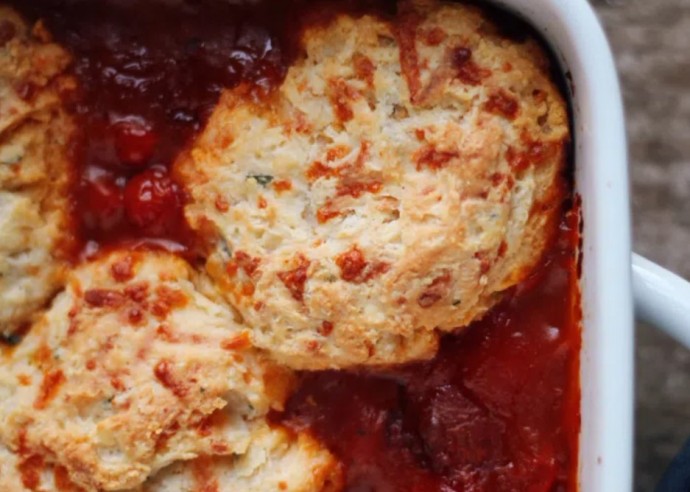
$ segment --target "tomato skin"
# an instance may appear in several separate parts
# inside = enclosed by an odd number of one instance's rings
[[[125,211],[128,219],[132,224],[150,234],[161,235],[174,229],[180,219],[182,202],[179,188],[170,177],[164,168],[155,167],[146,170],[131,178],[125,187],[124,194]]]
[[[124,212],[123,193],[121,188],[110,178],[101,177],[91,181],[84,181],[81,186],[80,198],[82,213],[82,222],[88,230],[110,231],[120,224],[124,216]]]
[[[117,156],[121,163],[128,166],[138,167],[147,164],[153,156],[158,140],[156,133],[145,124],[137,122],[125,122],[117,124],[114,128],[115,134],[115,147]]]

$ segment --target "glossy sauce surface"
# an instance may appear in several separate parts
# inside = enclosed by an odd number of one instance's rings
[[[57,42],[70,50],[74,58],[73,69],[80,83],[80,91],[74,109],[82,131],[77,151],[78,179],[73,193],[84,252],[89,256],[102,247],[110,247],[123,243],[162,247],[184,252],[193,246],[193,237],[182,217],[183,192],[169,173],[175,158],[205,122],[223,89],[244,82],[251,84],[257,94],[268,90],[281,80],[286,70],[285,31],[282,21],[290,17],[285,6],[273,5],[270,16],[265,6],[243,8],[227,6],[223,2],[189,3],[136,2],[124,0],[109,0],[102,2],[46,0],[16,5],[32,17],[45,19]]]
[[[436,359],[375,375],[332,372],[305,374],[285,414],[274,418],[296,428],[309,427],[344,462],[348,492],[517,491],[541,492],[575,490],[579,420],[578,356],[580,345],[577,285],[577,211],[571,210],[563,220],[557,241],[538,271],[481,321],[457,335],[447,336]],[[295,52],[295,35],[306,18],[324,18],[341,9],[372,10],[384,16],[395,2],[384,0],[370,6],[365,0],[311,3],[285,0],[248,7],[231,6],[224,2],[142,2],[131,0],[83,1],[57,0],[15,1],[16,6],[34,19],[44,18],[58,42],[70,49],[82,90],[74,107],[82,132],[78,150],[78,178],[72,193],[85,257],[118,245],[167,248],[195,258],[195,239],[181,215],[185,197],[169,171],[176,157],[202,127],[222,89],[245,82],[251,85],[257,98],[280,82]],[[517,35],[522,35],[522,26],[501,16],[502,24],[509,30],[518,25]],[[347,265],[356,265],[356,258],[347,257]]]
[[[370,375],[329,372],[304,375],[299,389],[290,402],[285,418],[290,426],[311,428],[345,463],[349,492],[506,491],[542,492],[576,490],[577,440],[580,426],[578,377],[580,340],[577,276],[578,211],[569,211],[562,223],[556,243],[539,269],[482,320],[458,334],[445,337],[438,357],[430,362],[415,364],[384,374]]]
[[[163,248],[194,256],[196,243],[183,218],[184,192],[170,175],[174,160],[206,122],[222,90],[243,83],[250,85],[252,97],[260,97],[280,83],[295,52],[301,23],[319,22],[340,11],[371,11],[385,16],[395,2],[391,0],[319,0],[318,7],[306,0],[251,2],[186,1],[82,0],[35,0],[28,2],[14,0],[15,6],[33,20],[44,20],[57,41],[74,54],[73,70],[80,81],[80,93],[73,108],[82,129],[81,138],[76,152],[78,169],[74,200],[83,256],[90,256],[102,249],[121,245]]]

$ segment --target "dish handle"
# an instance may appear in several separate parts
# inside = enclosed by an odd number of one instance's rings
[[[641,319],[654,325],[690,349],[690,282],[637,254],[633,254],[632,261],[632,281],[636,315]]]

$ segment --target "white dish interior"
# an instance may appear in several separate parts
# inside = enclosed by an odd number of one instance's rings
[[[517,13],[540,31],[555,53],[568,77],[574,114],[576,189],[582,200],[583,230],[583,265],[581,282],[583,323],[581,362],[581,426],[579,468],[580,489],[585,492],[631,491],[633,444],[633,345],[634,338],[630,272],[631,251],[626,137],[620,89],[612,55],[603,31],[587,0],[499,0],[495,3]]]

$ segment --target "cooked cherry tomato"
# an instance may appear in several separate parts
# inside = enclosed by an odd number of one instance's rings
[[[118,123],[115,127],[115,145],[118,158],[123,164],[131,166],[142,166],[149,162],[152,157],[155,150],[158,139],[154,131],[145,124],[137,122]]]
[[[131,179],[127,184],[124,191],[125,208],[127,217],[131,223],[151,234],[162,234],[174,228],[181,215],[181,201],[179,188],[172,180],[165,169],[160,167],[155,167],[142,172]]]
[[[123,196],[122,189],[110,178],[101,177],[95,180],[83,182],[80,197],[82,211],[82,220],[87,229],[94,230],[108,231],[114,228],[121,222],[124,215]]]

